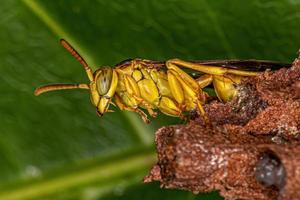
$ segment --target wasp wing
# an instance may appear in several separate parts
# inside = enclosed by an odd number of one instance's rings
[[[293,64],[289,63],[283,63],[274,61],[264,60],[257,60],[251,59],[249,60],[207,60],[193,61],[189,61],[189,62],[210,66],[217,66],[226,68],[230,68],[239,70],[248,71],[264,71],[268,69],[273,70],[277,70],[284,67],[289,68]],[[116,66],[121,66],[130,65],[133,60],[137,61],[141,61],[150,67],[155,67],[159,69],[161,68],[165,68],[165,61],[143,60],[145,59],[127,59],[117,64]]]
[[[292,64],[288,63],[284,63],[271,61],[267,60],[256,60],[252,59],[250,60],[209,60],[193,61],[189,61],[191,62],[203,65],[212,66],[216,66],[233,69],[247,71],[252,71],[256,72],[268,70],[277,70],[281,68],[287,68],[291,67]],[[186,69],[188,70],[184,70],[194,78],[198,78],[203,73],[192,70]]]
[[[204,60],[202,61],[191,61],[194,63],[211,66],[218,66],[227,68],[238,69],[248,71],[264,71],[268,69],[273,70],[277,70],[281,68],[286,67],[288,68],[292,66],[291,65],[290,63],[285,63],[277,62],[266,60]]]

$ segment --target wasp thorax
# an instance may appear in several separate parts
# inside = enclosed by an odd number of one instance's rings
[[[97,89],[99,94],[100,95],[104,95],[108,92],[111,85],[113,72],[111,68],[102,68],[96,80]]]

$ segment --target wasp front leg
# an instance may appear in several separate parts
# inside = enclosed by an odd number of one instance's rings
[[[144,100],[139,97],[135,96],[133,96],[134,98],[140,102],[140,106],[141,106],[147,110],[150,116],[156,118],[157,116],[157,112],[154,111],[152,106]]]
[[[121,109],[119,110],[125,110],[138,113],[141,117],[144,122],[146,123],[150,123],[150,121],[145,113],[136,106],[134,107],[127,106],[123,101],[121,97],[120,96],[116,94],[115,97],[115,101],[116,105]]]

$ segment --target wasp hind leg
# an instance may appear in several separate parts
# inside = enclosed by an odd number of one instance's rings
[[[175,100],[165,96],[162,96],[158,105],[159,110],[163,113],[170,116],[173,116],[181,118],[182,120],[186,120],[186,117],[183,115],[182,110],[179,106],[177,102]]]
[[[203,105],[205,102],[206,95],[202,90],[198,83],[190,76],[185,72],[175,65],[169,62],[166,63],[168,69],[167,74],[170,87],[173,96],[180,106],[180,108],[189,111],[195,108],[196,107],[207,123],[208,119],[204,110]]]
[[[207,74],[203,74],[205,75],[202,75],[198,78],[194,80],[198,83],[198,84],[201,89],[205,88],[206,87],[212,83],[213,81],[213,75]]]
[[[170,69],[179,70],[181,66],[182,67],[190,69],[201,72],[205,74],[204,76],[209,75],[212,77],[212,82],[214,86],[215,91],[220,101],[225,102],[229,101],[234,97],[237,92],[236,87],[235,89],[235,84],[240,82],[244,77],[251,76],[255,76],[259,73],[257,72],[240,70],[217,66],[209,66],[197,63],[190,62],[177,59],[171,59],[173,60],[168,60],[166,64]],[[201,84],[204,83],[210,79],[208,78],[207,77],[206,81],[204,77],[204,82],[202,79],[200,82]]]
[[[241,70],[228,68],[216,66],[210,66],[196,63],[185,61],[178,59],[172,59],[167,61],[167,65],[172,66],[180,66],[185,68],[192,69],[196,71],[202,72],[206,74],[217,75],[231,74],[243,76],[255,76],[259,73],[258,72],[248,71]]]

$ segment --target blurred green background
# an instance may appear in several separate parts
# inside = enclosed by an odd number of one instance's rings
[[[0,105],[0,199],[78,199],[85,200],[110,199],[221,199],[216,193],[196,195],[182,191],[160,189],[158,184],[141,184],[142,179],[156,159],[154,141],[155,130],[163,125],[181,123],[178,119],[162,116],[152,120],[152,125],[146,125],[134,114],[126,112],[107,113],[102,119],[96,116],[95,109],[90,103],[88,92],[79,90],[54,92],[37,97],[33,95],[34,89],[41,84],[62,82],[71,83],[87,83],[87,77],[80,64],[61,47],[58,42],[60,38],[65,38],[74,46],[95,70],[98,66],[108,65],[112,66],[125,59],[137,57],[156,60],[165,60],[170,58],[193,59],[222,59],[237,58],[241,59],[254,58],[290,62],[297,56],[300,45],[300,0],[253,0],[249,1],[233,0],[229,1],[189,0],[112,0],[85,1],[51,0],[6,0],[1,2],[0,13],[0,88],[1,92]]]

